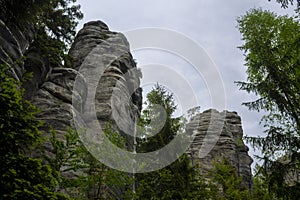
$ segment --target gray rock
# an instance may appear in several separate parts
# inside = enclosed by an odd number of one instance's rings
[[[9,75],[19,81],[22,77],[24,72],[24,63],[22,57],[32,41],[34,37],[34,33],[33,26],[29,24],[23,26],[22,30],[15,25],[10,23],[11,24],[7,24],[0,18],[0,64],[6,64],[9,68]]]
[[[189,149],[188,152],[193,162],[199,162],[202,168],[203,175],[207,176],[209,171],[213,170],[213,163],[219,159],[226,158],[235,168],[238,175],[242,177],[242,188],[251,189],[252,183],[251,165],[253,161],[251,157],[247,154],[249,149],[244,143],[242,139],[243,133],[240,116],[235,112],[225,111],[221,112],[211,109],[199,114],[193,117],[187,126],[187,131],[194,135],[195,137],[192,144]],[[204,145],[205,141],[208,143],[215,144],[208,154],[204,156],[201,153]]]
[[[16,24],[11,23],[5,24],[2,17],[0,20],[0,64],[6,64],[9,68],[9,75],[17,80],[21,80],[25,72],[32,73],[33,75],[32,79],[22,84],[26,91],[24,97],[27,99],[31,99],[35,94],[41,84],[45,81],[47,76],[50,71],[50,67],[47,63],[42,57],[39,50],[33,47],[32,43],[34,38],[34,29],[32,24],[22,23],[22,29]],[[24,63],[23,57],[27,58]]]
[[[41,120],[45,123],[43,130],[44,132],[49,134],[51,127],[58,133],[58,137],[63,139],[69,128],[74,128],[74,124],[73,117],[74,110],[79,110],[83,108],[77,106],[83,102],[84,103],[87,95],[86,91],[87,86],[85,83],[84,79],[76,70],[65,68],[57,68],[59,69],[54,69],[49,77],[48,81],[44,82],[31,101],[42,111],[38,114],[37,118]],[[76,77],[81,80],[81,84],[82,88],[79,93],[74,93],[74,105],[72,102],[73,86]]]
[[[21,79],[24,73],[24,68],[33,73],[34,78],[23,86],[27,89],[25,97],[31,100],[41,111],[37,118],[45,122],[42,128],[45,136],[49,136],[51,127],[55,130],[59,139],[63,139],[69,128],[75,128],[74,113],[79,113],[85,118],[91,119],[94,115],[103,129],[109,122],[112,129],[126,136],[128,149],[132,151],[133,138],[125,133],[133,133],[134,123],[142,108],[142,89],[140,85],[141,72],[137,68],[136,64],[130,52],[128,41],[123,34],[110,31],[107,25],[100,21],[89,22],[79,31],[69,52],[72,61],[65,64],[69,68],[63,68],[59,66],[48,66],[35,49],[30,45],[34,37],[34,30],[30,24],[21,31],[16,26],[4,24],[2,12],[0,22],[0,64],[6,63],[10,68],[10,75],[17,80]],[[248,153],[248,148],[242,140],[243,132],[240,117],[235,112],[208,110],[193,117],[188,125],[186,130],[196,137],[188,151],[193,161],[200,161],[205,175],[211,169],[213,161],[220,157],[224,157],[236,168],[238,175],[243,177],[242,185],[246,188],[251,188],[251,167],[252,160]],[[53,156],[53,148],[48,140],[45,145],[49,156]],[[16,64],[15,60],[21,60],[24,55],[28,57],[27,61]],[[208,145],[203,148],[204,140],[207,144],[213,144],[217,141],[212,149],[208,149]],[[204,158],[200,153],[205,151],[210,150]],[[70,173],[65,176],[72,178],[75,174]],[[77,84],[75,91],[74,89],[75,79]],[[92,119],[89,123],[95,123]],[[76,119],[81,121],[80,117]]]
[[[69,54],[72,59],[71,66],[82,74],[87,82],[88,89],[87,102],[93,102],[85,105],[84,116],[95,114],[95,113],[88,113],[93,110],[90,106],[95,105],[97,119],[104,129],[106,124],[110,122],[112,128],[122,133],[127,138],[128,148],[132,147],[132,138],[125,133],[132,133],[134,128],[134,120],[140,113],[142,102],[141,88],[139,87],[141,74],[136,68],[136,64],[134,61],[129,49],[129,43],[123,34],[109,31],[108,26],[100,21],[94,21],[84,25],[83,29],[79,31],[71,48]]]

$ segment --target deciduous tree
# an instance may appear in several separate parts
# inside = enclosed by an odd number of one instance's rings
[[[244,103],[250,110],[263,111],[267,113],[261,121],[265,128],[266,137],[262,137],[248,138],[254,147],[258,147],[262,149],[265,170],[269,170],[277,179],[272,179],[271,184],[279,184],[291,168],[295,169],[299,169],[300,131],[300,54],[300,27],[299,22],[294,18],[286,16],[279,16],[273,13],[259,9],[253,9],[245,15],[238,19],[239,27],[244,43],[240,48],[245,53],[245,64],[247,68],[247,82],[237,82],[241,90],[253,93],[258,96],[257,100],[252,102]],[[283,155],[287,158],[284,162],[278,161],[278,154]]]
[[[20,83],[7,75],[7,67],[3,65],[0,68],[0,139],[0,199],[67,199],[62,194],[55,192],[58,182],[56,178],[58,171],[53,170],[50,165],[45,164],[41,158],[34,158],[30,156],[33,149],[41,148],[43,140],[41,133],[38,129],[42,123],[35,119],[35,115],[38,110],[29,102],[22,98],[23,91],[20,87]]]

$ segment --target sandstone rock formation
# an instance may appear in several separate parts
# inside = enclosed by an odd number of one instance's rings
[[[0,45],[1,43],[0,52],[0,64],[4,64],[9,67],[9,75],[18,81],[22,79],[25,72],[33,74],[32,78],[26,82],[23,83],[23,87],[24,87],[26,91],[24,95],[26,99],[30,99],[34,96],[38,89],[45,80],[47,76],[51,69],[44,57],[40,54],[39,50],[34,43],[34,36],[35,32],[33,24],[28,23],[24,22],[20,25],[21,24],[15,24],[7,21],[4,9],[0,16]],[[24,56],[26,58],[24,61]]]
[[[107,123],[111,123],[111,128],[122,133],[133,133],[135,118],[139,116],[142,104],[142,89],[139,87],[140,83],[141,73],[137,70],[135,62],[129,50],[129,44],[123,34],[109,31],[107,25],[100,21],[95,21],[85,24],[83,29],[79,31],[71,48],[69,54],[73,59],[71,66],[78,71],[84,76],[88,87],[87,102],[84,106],[82,114],[88,119],[87,115],[92,115],[95,113],[90,113],[95,105],[96,116],[102,128],[105,128]],[[126,134],[127,138],[127,142],[132,142],[132,138]]]
[[[225,158],[229,161],[231,165],[235,167],[238,175],[242,177],[242,186],[247,189],[250,189],[252,184],[251,177],[252,177],[251,170],[251,163],[253,162],[252,158],[248,154],[249,148],[245,145],[242,139],[243,133],[240,116],[235,112],[231,112],[227,111],[219,112],[213,109],[211,109],[199,114],[194,117],[187,126],[187,130],[195,137],[191,146],[190,145],[189,153],[193,162],[199,161],[200,165],[202,166],[203,174],[206,175],[213,169],[213,163],[219,159]],[[205,143],[212,143],[213,148],[208,150],[206,155],[206,150],[204,144]]]
[[[142,103],[142,99],[141,88],[139,88],[141,74],[136,69],[136,64],[130,53],[129,45],[123,34],[109,31],[107,25],[100,21],[90,22],[84,25],[84,27],[77,35],[69,54],[74,59],[70,66],[73,68],[65,68],[58,66],[51,66],[51,69],[44,69],[42,65],[38,65],[41,69],[35,69],[38,67],[27,67],[35,65],[35,58],[37,58],[37,62],[42,62],[38,56],[34,57],[30,45],[32,41],[34,31],[28,24],[28,29],[22,32],[14,25],[8,26],[0,19],[0,37],[1,41],[0,56],[0,62],[7,64],[10,68],[11,76],[18,80],[21,79],[24,73],[24,63],[15,64],[14,60],[22,60],[22,56],[29,55],[26,68],[34,72],[34,79],[29,84],[26,93],[33,103],[41,109],[38,118],[45,122],[44,132],[49,132],[50,127],[53,127],[62,139],[68,127],[74,127],[73,114],[75,109],[83,109],[88,113],[90,105],[85,104],[87,98],[95,98],[96,115],[98,120],[104,127],[107,122],[112,122],[112,125],[115,130],[124,129],[132,129],[132,127],[126,127],[127,124],[132,125],[133,118],[139,115]],[[118,127],[115,122],[111,108],[115,108],[114,112],[120,113],[117,119],[121,119]],[[79,90],[73,90],[74,84],[76,77],[80,84]],[[94,70],[102,70],[101,77],[93,77]],[[74,103],[79,102],[85,108],[76,108]],[[87,93],[90,90],[96,90],[94,97]],[[99,78],[99,80],[93,80],[93,78]],[[110,99],[114,96],[114,102]],[[113,90],[116,95],[113,95]],[[118,51],[117,53],[112,50]]]
[[[34,33],[33,27],[29,25],[22,31],[12,24],[8,25],[0,18],[0,64],[6,64],[9,68],[10,76],[17,80],[21,80],[26,70],[33,73],[33,79],[24,85],[26,90],[25,97],[38,107],[41,111],[36,117],[44,122],[42,130],[47,137],[53,127],[58,138],[63,139],[70,128],[75,128],[76,120],[74,120],[74,113],[79,113],[83,115],[78,118],[96,115],[97,121],[104,130],[108,122],[112,129],[125,134],[133,130],[134,122],[140,113],[142,102],[142,89],[139,87],[140,83],[141,74],[137,69],[136,64],[130,52],[129,45],[123,34],[110,31],[107,25],[100,21],[96,21],[85,24],[83,29],[78,33],[72,46],[69,52],[72,61],[64,66],[51,66],[41,57],[32,44]],[[51,157],[53,156],[53,148],[49,140],[45,145],[47,154]],[[126,134],[128,143],[127,147],[132,148],[133,141],[131,137]],[[64,176],[73,177],[74,173],[63,174]],[[23,55],[27,57],[26,62],[22,61]],[[95,113],[90,112],[95,104]],[[74,89],[75,81],[77,87]],[[16,64],[16,60],[21,61]]]
[[[136,64],[130,52],[129,45],[123,34],[110,31],[107,25],[100,21],[89,22],[79,31],[69,52],[72,62],[66,63],[67,67],[57,66],[48,66],[40,57],[32,46],[34,31],[30,24],[22,31],[12,24],[5,24],[4,15],[0,15],[0,64],[7,64],[10,68],[11,76],[18,80],[23,77],[25,65],[27,70],[34,72],[34,78],[24,86],[27,90],[26,97],[42,110],[38,116],[46,124],[42,127],[44,134],[49,134],[50,128],[54,128],[59,138],[63,139],[69,128],[75,128],[74,113],[79,113],[86,118],[96,115],[97,120],[104,129],[107,123],[111,124],[112,129],[124,133],[133,132],[134,122],[139,115],[142,107],[142,90],[139,86],[141,74],[137,69]],[[252,160],[248,154],[248,148],[242,141],[243,132],[240,118],[236,112],[219,112],[215,110],[208,110],[194,117],[188,125],[188,131],[196,137],[189,150],[192,160],[199,160],[202,164],[204,174],[212,169],[212,162],[219,157],[223,157],[230,161],[237,170],[238,174],[243,177],[243,187],[251,188],[251,166]],[[213,149],[203,158],[200,150],[206,135],[209,135],[207,142],[217,140]],[[131,136],[126,135],[129,149],[132,148],[133,141]],[[21,60],[24,55],[28,57],[27,61],[16,64],[14,61]],[[46,146],[48,152],[51,156],[52,148],[49,141]],[[222,126],[219,136],[217,129]],[[76,81],[77,87],[73,89]],[[86,123],[95,123],[91,121]]]
[[[132,150],[133,142],[132,138],[125,133],[132,131],[135,119],[139,114],[141,109],[142,99],[140,84],[140,74],[133,59],[129,49],[129,45],[126,39],[122,34],[109,31],[108,27],[102,21],[96,21],[85,24],[83,29],[79,31],[69,52],[73,62],[67,64],[73,68],[60,68],[54,67],[49,74],[47,79],[39,88],[32,100],[32,102],[42,110],[37,117],[46,123],[42,130],[46,133],[50,132],[51,126],[56,131],[57,137],[63,139],[69,128],[75,128],[82,120],[88,126],[96,121],[86,119],[92,119],[95,114],[97,123],[99,123],[102,129],[105,129],[107,124],[115,131],[119,132],[127,137],[127,148]],[[48,154],[51,155],[52,147],[49,141],[46,146]],[[71,172],[61,174],[72,179],[75,175]],[[109,190],[114,191],[115,195],[119,193],[118,188],[112,189]],[[100,130],[95,130],[93,135],[97,135]],[[93,192],[91,187],[91,192],[90,197],[93,198]]]
[[[0,45],[1,43],[0,52],[0,64],[6,64],[9,68],[10,72],[10,76],[18,80],[22,78],[24,71],[24,62],[22,61],[22,57],[29,47],[32,41],[34,36],[34,32],[33,27],[29,24],[25,26],[22,31],[17,25],[11,23],[7,24],[4,16],[1,15],[0,22]]]

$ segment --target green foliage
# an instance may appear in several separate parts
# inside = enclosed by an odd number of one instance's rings
[[[61,66],[63,61],[69,58],[65,54],[67,48],[71,43],[76,33],[77,19],[82,19],[83,15],[80,11],[80,5],[73,5],[77,0],[56,0],[54,1],[50,1],[41,8],[43,8],[35,20],[35,38],[30,50],[33,50],[34,52],[38,51],[44,61],[51,66]]]
[[[261,97],[256,101],[244,104],[250,109],[260,111],[261,109],[270,113],[262,119],[264,121],[267,135],[266,139],[258,138],[254,141],[257,146],[261,146],[264,154],[272,155],[277,151],[284,151],[290,153],[298,151],[299,147],[298,139],[300,128],[300,123],[299,119],[300,113],[300,98],[299,94],[300,86],[300,62],[299,55],[300,45],[299,41],[300,37],[300,27],[299,23],[288,17],[279,17],[272,13],[259,10],[253,10],[239,20],[239,26],[245,43],[241,48],[245,53],[248,78],[248,83],[242,82],[238,82],[239,88],[248,92],[253,92]]]
[[[65,199],[64,195],[54,192],[57,185],[56,174],[49,165],[44,164],[41,159],[30,157],[29,154],[35,149],[40,148],[43,141],[41,133],[38,129],[40,127],[41,123],[34,118],[35,114],[39,111],[30,103],[22,98],[23,92],[20,88],[20,83],[7,75],[7,67],[1,64],[0,71],[0,133],[1,137],[0,144],[0,199]]]
[[[35,33],[34,40],[27,53],[32,52],[39,54],[40,58],[46,65],[55,66],[61,66],[63,61],[67,59],[65,52],[72,41],[76,33],[77,20],[82,19],[83,15],[80,11],[80,6],[75,4],[76,0],[28,0],[24,1],[16,0],[6,0],[0,1],[0,5],[3,10],[5,17],[2,17],[7,26],[18,26],[21,30],[30,27],[34,27]]]
[[[293,5],[295,1],[296,3],[297,1],[297,5],[298,9],[300,5],[300,0],[294,0],[296,1],[292,0],[276,0],[276,2],[281,4],[283,8],[287,8],[289,5]],[[270,1],[272,0],[267,0]]]
[[[250,199],[250,195],[248,190],[243,190],[241,187],[241,183],[242,177],[238,177],[236,170],[226,159],[221,160],[217,161],[214,164],[214,169],[209,174],[213,177],[212,180],[213,183],[217,183],[217,187],[221,187],[221,192],[218,198],[218,199],[239,200],[243,200]]]
[[[272,200],[276,199],[285,200],[295,200],[299,198],[299,185],[296,184],[292,186],[288,184],[287,183],[284,179],[283,175],[281,174],[279,169],[276,170],[277,173],[270,173],[269,171],[265,170],[266,168],[262,166],[257,165],[255,171],[255,175],[253,178],[253,190],[252,199],[255,200]],[[280,169],[283,173],[285,170]]]
[[[69,43],[75,34],[75,29],[77,24],[76,19],[81,19],[83,16],[79,10],[80,6],[75,4],[77,0],[27,0],[23,1],[17,0],[5,0],[1,2],[1,7],[5,13],[6,23],[11,23],[21,27],[31,24],[36,25],[36,28],[41,28],[49,33],[49,36],[53,36],[53,38],[63,40]]]
[[[296,2],[296,7],[295,11],[298,15],[299,18],[300,16],[300,0],[294,0],[296,1],[292,0],[276,0],[276,2],[281,4],[281,7],[285,9],[289,7],[294,5]],[[272,0],[267,0],[270,1]]]
[[[276,199],[276,194],[272,191],[274,190],[269,190],[269,185],[270,181],[268,179],[268,174],[266,174],[264,169],[261,167],[257,165],[255,169],[255,174],[253,178],[253,190],[252,199],[255,200],[269,200]]]
[[[237,82],[241,89],[258,95],[259,99],[253,102],[244,103],[250,110],[263,111],[269,113],[263,117],[262,122],[265,128],[266,137],[247,137],[248,141],[255,147],[262,149],[264,163],[263,167],[266,172],[268,179],[268,189],[273,191],[280,197],[285,197],[289,187],[285,187],[285,176],[292,170],[299,169],[299,151],[300,145],[299,141],[300,133],[300,65],[300,27],[299,22],[292,18],[287,16],[277,16],[276,14],[265,11],[254,9],[249,12],[238,20],[240,31],[245,44],[239,48],[245,53],[245,59],[247,68],[248,82]],[[276,161],[278,154],[288,156],[288,162],[284,162]],[[290,194],[295,196],[297,190],[293,190]]]
[[[4,0],[0,2],[0,3],[3,13],[5,16],[6,20],[5,23],[19,23],[21,22],[23,24],[33,20],[35,18],[37,14],[41,12],[43,7],[46,5],[48,1],[38,0],[37,1],[29,0],[22,1],[18,0]],[[5,20],[5,19],[1,19],[4,20]]]
[[[186,199],[205,200],[210,199],[218,199],[219,195],[219,190],[216,185],[212,181],[207,179],[207,176],[205,179],[204,176],[202,173],[201,165],[198,163],[193,166],[193,169],[191,175],[190,173],[191,177],[189,183],[191,186],[188,192],[187,197],[183,198]]]
[[[145,128],[144,132],[144,136],[145,136],[143,140],[139,142],[139,146],[138,151],[143,152],[148,152],[156,150],[162,148],[172,140],[178,132],[180,128],[181,124],[180,125],[181,118],[173,118],[172,115],[176,110],[176,106],[174,102],[173,95],[167,92],[167,90],[161,86],[157,84],[151,92],[147,94],[147,100],[145,103],[148,107],[142,111],[142,115],[139,120],[139,123]],[[160,120],[164,114],[160,114],[165,111],[165,121]],[[157,105],[161,106],[157,111]],[[154,136],[150,137],[148,136],[154,134]],[[162,125],[161,127],[161,123],[165,123]],[[151,122],[156,121],[151,124]],[[160,128],[162,130],[157,130]]]
[[[69,194],[71,198],[84,200],[82,199],[131,199],[133,194],[129,188],[133,183],[131,176],[123,172],[112,169],[106,166],[94,158],[81,142],[76,131],[70,129],[63,140],[56,139],[55,130],[51,139],[52,146],[54,147],[55,158],[50,161],[53,167],[60,170],[62,174],[62,178],[60,182],[60,189],[65,191]],[[105,133],[114,144],[120,147],[125,145],[125,139],[119,134],[110,130],[109,124],[105,129]],[[70,178],[66,174],[73,174]]]
[[[206,186],[205,182],[199,174],[200,170],[196,167],[191,166],[191,162],[187,154],[183,154],[174,162],[165,168],[152,172],[136,175],[137,188],[136,191],[136,199],[207,199],[211,191],[206,190]],[[157,84],[151,92],[147,96],[146,107],[143,111],[139,122],[145,129],[144,138],[139,141],[138,152],[148,152],[157,150],[168,144],[173,138],[179,134],[183,126],[182,122],[185,121],[181,118],[175,118],[172,116],[176,110],[176,106],[174,100],[173,95],[167,92],[167,90],[161,86]],[[158,130],[158,123],[149,123],[153,120],[160,119],[160,117],[157,113],[153,112],[158,104],[162,107],[155,111],[163,112],[165,109],[166,117],[164,123],[160,130]],[[157,133],[155,135],[150,137],[149,134]]]
[[[198,165],[196,166],[191,166],[190,160],[186,154],[185,154],[180,157],[175,162],[168,166],[162,169],[152,172],[141,174],[137,174],[137,180],[136,199],[198,199],[196,200],[202,199],[204,200],[214,196],[216,194],[216,190],[210,190],[208,185],[203,178],[200,173],[201,171]]]
[[[299,48],[300,28],[299,23],[288,17],[279,17],[272,13],[266,11],[256,10],[252,10],[243,17],[239,19],[239,28],[245,43],[240,49],[244,51],[248,77],[248,83],[242,82],[237,82],[241,89],[248,92],[252,92],[262,97],[254,102],[244,104],[254,110],[258,110],[263,109],[272,112],[274,117],[279,121],[290,120],[296,125],[295,129],[300,126],[299,115],[300,102],[298,92],[300,88],[299,75]],[[274,115],[280,112],[280,115]]]

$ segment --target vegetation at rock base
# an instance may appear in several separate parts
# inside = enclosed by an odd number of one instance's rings
[[[266,137],[248,137],[247,140],[256,148],[261,148],[263,165],[257,167],[251,191],[240,188],[241,178],[237,174],[235,168],[226,160],[217,160],[212,171],[205,177],[201,172],[201,163],[192,164],[188,155],[184,154],[167,167],[153,172],[133,175],[109,168],[94,158],[81,142],[76,131],[70,129],[63,139],[58,139],[54,130],[51,138],[44,137],[40,129],[43,124],[34,117],[39,110],[24,98],[24,89],[22,84],[8,75],[9,66],[0,65],[0,199],[219,199],[248,200],[298,199],[300,195],[299,175],[300,171],[300,63],[300,32],[299,17],[278,16],[274,13],[254,8],[238,19],[238,27],[244,42],[240,49],[244,52],[248,78],[246,82],[236,82],[241,90],[253,93],[259,97],[257,101],[244,103],[250,110],[267,112],[261,122],[265,128]],[[76,0],[0,0],[1,13],[0,18],[9,27],[23,30],[32,29],[34,33],[30,46],[24,53],[25,63],[23,67],[30,72],[33,63],[31,58],[42,61],[36,65],[37,69],[67,66],[66,51],[74,39],[76,27],[82,16],[79,5],[75,5]],[[137,152],[149,152],[162,148],[184,131],[186,119],[179,117],[173,117],[176,107],[173,95],[160,85],[156,85],[147,96],[147,103],[139,122],[146,136],[138,142]],[[126,142],[120,134],[111,130],[109,126],[104,132],[116,146],[123,147]],[[300,0],[275,0],[285,8],[297,3],[295,14],[299,14]],[[162,126],[159,122],[160,116],[155,115],[156,104],[165,112],[165,120]],[[51,157],[44,151],[44,143],[50,140],[53,150]],[[157,124],[150,122],[158,118]],[[151,133],[158,133],[151,137]]]
[[[214,164],[214,169],[209,173],[212,177],[212,182],[216,184],[217,188],[221,189],[220,190],[219,197],[216,199],[228,199],[241,200],[250,199],[250,192],[247,190],[241,188],[241,183],[242,177],[238,177],[236,170],[226,159],[217,159]]]
[[[68,199],[65,195],[56,191],[59,181],[59,172],[49,164],[45,164],[46,160],[42,156],[38,158],[30,154],[38,149],[42,152],[45,139],[40,131],[41,123],[34,118],[39,111],[29,102],[23,98],[24,90],[21,83],[8,76],[9,67],[2,63],[0,70],[0,98],[1,106],[0,111],[1,157],[0,164],[1,168],[0,189],[0,199]],[[34,1],[0,0],[1,14],[1,20],[8,26],[13,28],[17,27],[22,31],[28,28],[34,28],[34,41],[27,50],[27,54],[33,51],[38,52],[41,57],[49,64],[53,63],[57,64],[62,63],[67,44],[71,42],[75,34],[75,30],[77,23],[76,19],[83,18],[79,10],[79,6],[74,5],[70,7],[70,2],[75,3],[76,1],[65,0],[51,1]],[[18,59],[13,62],[19,63]]]
[[[1,134],[0,147],[0,199],[67,199],[62,193],[55,192],[58,182],[56,178],[59,172],[52,169],[51,166],[44,163],[42,158],[36,158],[29,156],[34,149],[40,148],[44,140],[39,129],[41,122],[37,121],[34,116],[38,111],[31,103],[23,99],[23,90],[19,89],[21,84],[7,75],[7,67],[3,64],[0,68],[0,136]]]
[[[126,173],[109,168],[96,159],[86,148],[82,143],[76,131],[71,128],[65,136],[65,140],[59,140],[56,136],[55,131],[53,131],[51,142],[54,148],[55,158],[50,159],[50,162],[54,168],[60,170],[62,175],[60,183],[59,190],[67,193],[71,199],[129,199],[133,196],[131,187],[133,183],[133,179]],[[104,132],[116,146],[125,146],[125,139],[118,133],[110,131],[110,127],[108,125]]]
[[[211,171],[209,176],[204,176],[201,172],[201,162],[194,165],[191,164],[191,160],[186,153],[178,158],[175,162],[164,168],[156,171],[137,175],[137,194],[136,199],[250,199],[250,194],[248,190],[243,190],[241,187],[241,177],[237,177],[236,169],[227,162],[219,161],[214,164],[214,170]],[[142,152],[147,152],[156,150],[166,145],[175,137],[179,136],[186,121],[180,117],[173,117],[176,107],[173,95],[166,90],[163,86],[156,85],[151,92],[148,93],[146,103],[147,107],[143,111],[141,118],[141,124],[146,128],[145,132],[145,136],[140,142],[138,151]],[[152,127],[154,125],[150,123],[150,119],[160,118],[161,117],[154,114],[150,115],[158,104],[162,107],[158,110],[166,110],[166,116],[164,126],[159,130],[157,130],[157,124]],[[149,137],[148,134],[153,134],[153,130],[158,132],[155,136]],[[210,180],[207,178],[212,177]]]

